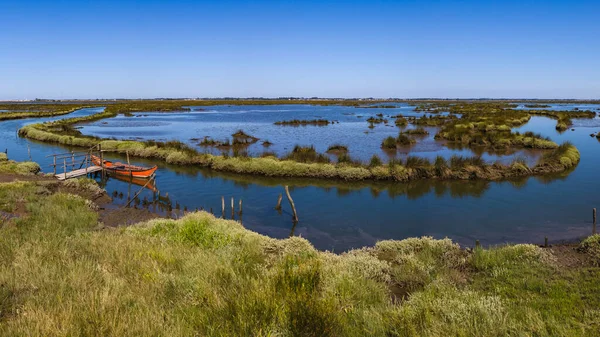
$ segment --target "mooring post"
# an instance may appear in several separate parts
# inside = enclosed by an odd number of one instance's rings
[[[596,208],[593,208],[593,229],[592,234],[595,234],[596,232]]]
[[[66,162],[66,158],[63,158],[64,174],[64,178],[65,180],[67,175]]]
[[[101,173],[101,178],[104,182],[104,177],[105,173],[104,170],[104,165],[103,154],[101,144],[98,144],[98,150],[100,155]]]
[[[479,240],[476,240],[475,245],[476,249],[480,248],[480,244]]]
[[[242,199],[240,199],[239,202],[239,214],[242,214]]]
[[[72,150],[72,170],[74,170],[75,164],[74,153]]]
[[[224,196],[222,196],[222,216],[224,219],[225,205]]]
[[[127,164],[130,165],[129,154],[127,150],[126,152],[127,160]],[[130,166],[129,165],[129,170],[130,178],[132,178],[132,171]]]
[[[30,151],[30,147],[28,143],[27,145],[28,153],[29,161],[30,161],[32,160]]]
[[[287,197],[293,212],[293,221],[295,222],[299,221],[296,210],[295,205],[291,196],[289,192],[289,189],[287,185],[284,186],[284,187],[286,194]]]
[[[281,192],[278,197],[278,199],[277,204],[275,208],[276,210],[280,210],[281,208],[282,196]]]
[[[546,235],[544,242],[544,247],[547,248],[548,246],[548,238]]]
[[[231,217],[233,220],[234,216],[234,197],[232,197],[231,200]]]
[[[54,170],[53,174],[56,175],[56,155],[53,155],[53,164]]]

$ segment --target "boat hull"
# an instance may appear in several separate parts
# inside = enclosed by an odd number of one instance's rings
[[[157,169],[157,166],[149,167],[151,168],[141,167],[119,163],[114,163],[110,161],[105,160],[102,166],[102,161],[99,157],[95,156],[91,156],[92,161],[95,165],[104,167],[104,169],[108,170],[110,173],[121,176],[138,178],[145,179],[152,177]]]

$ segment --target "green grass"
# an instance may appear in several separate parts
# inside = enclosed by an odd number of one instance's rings
[[[97,215],[87,200],[67,194],[42,192],[37,182],[0,183],[0,200],[27,201],[27,216],[0,225],[0,336],[59,336],[86,335],[137,336],[277,336],[488,336],[527,335],[544,336],[569,335],[598,336],[598,314],[600,306],[600,267],[559,268],[553,252],[530,245],[504,246],[466,251],[448,239],[412,238],[400,241],[380,241],[374,246],[350,251],[340,255],[315,250],[305,239],[294,237],[283,240],[270,238],[245,229],[235,221],[218,219],[205,212],[192,213],[179,220],[159,219],[125,228],[99,228]],[[598,240],[592,236],[589,241],[596,245]]]
[[[5,153],[0,153],[0,173],[19,174],[33,175],[39,173],[41,170],[40,166],[34,162],[17,162],[10,160],[8,160]]]

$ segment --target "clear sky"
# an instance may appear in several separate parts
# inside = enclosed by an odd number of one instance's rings
[[[600,1],[264,1],[59,1],[0,0],[0,99],[67,98],[101,98],[306,96],[333,97],[431,97],[600,98]]]

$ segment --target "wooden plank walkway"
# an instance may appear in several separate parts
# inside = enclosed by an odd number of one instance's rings
[[[76,170],[64,173],[56,174],[55,177],[59,180],[64,180],[77,177],[84,176],[90,173],[99,172],[97,171],[102,171],[102,167],[98,166],[91,166],[89,167]]]

